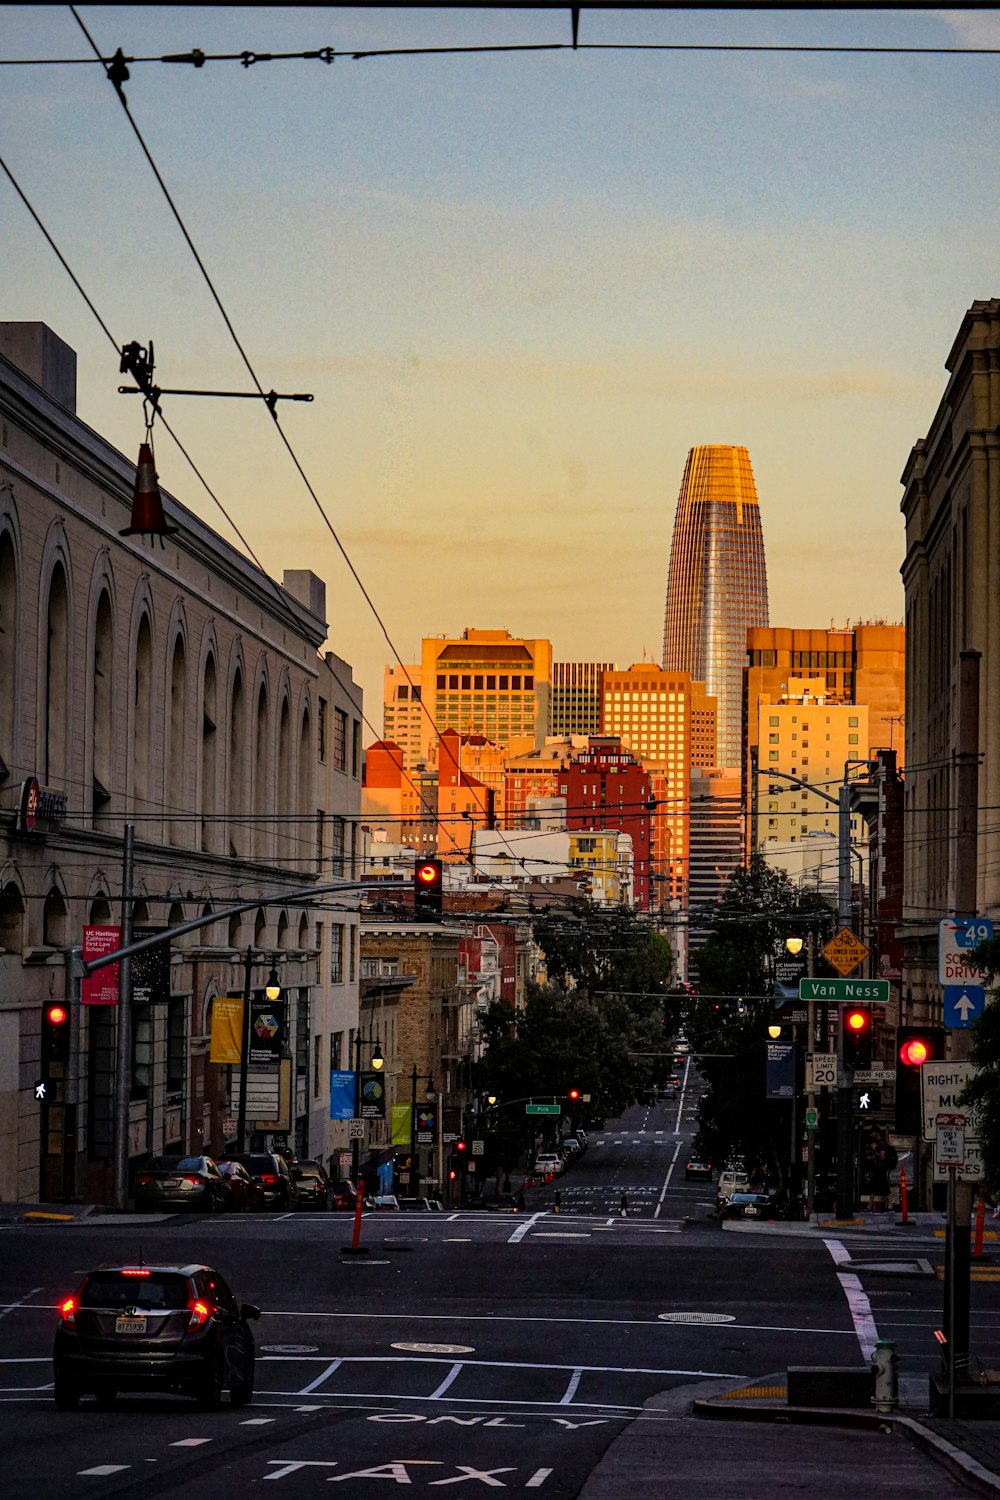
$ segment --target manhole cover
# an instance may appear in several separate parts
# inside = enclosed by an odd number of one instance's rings
[[[736,1321],[735,1315],[695,1312],[671,1312],[658,1315],[659,1320],[670,1323],[687,1324],[726,1324]]]
[[[287,1355],[310,1354],[318,1352],[318,1346],[298,1344],[272,1344],[259,1346],[262,1353],[266,1353]]]
[[[435,1354],[461,1354],[474,1352],[473,1346],[465,1346],[445,1344],[410,1342],[400,1342],[391,1344],[392,1348],[408,1352]]]

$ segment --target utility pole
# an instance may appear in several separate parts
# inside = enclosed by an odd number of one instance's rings
[[[120,960],[115,1066],[113,1181],[113,1206],[116,1212],[126,1212],[128,1205],[128,1170],[130,1131],[129,1109],[131,1073],[131,958],[127,953]],[[124,831],[122,890],[121,947],[128,950],[132,935],[132,896],[134,857],[134,825],[126,823]]]

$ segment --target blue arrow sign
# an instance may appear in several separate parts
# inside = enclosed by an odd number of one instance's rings
[[[971,1027],[977,1016],[981,1014],[985,1005],[985,989],[979,986],[945,986],[943,993],[943,1018],[945,1026],[952,1029],[959,1029]]]

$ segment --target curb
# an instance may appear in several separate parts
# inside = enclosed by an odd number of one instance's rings
[[[952,1475],[984,1495],[995,1497],[1000,1495],[1000,1476],[986,1469],[969,1455],[941,1436],[927,1428],[916,1419],[904,1416],[896,1416],[891,1419],[894,1427],[900,1429],[917,1447],[935,1457]]]

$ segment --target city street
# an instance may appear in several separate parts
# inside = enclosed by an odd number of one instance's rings
[[[802,1430],[713,1427],[684,1415],[691,1398],[785,1371],[789,1364],[862,1365],[862,1346],[875,1330],[898,1340],[904,1375],[935,1367],[933,1330],[940,1322],[939,1241],[897,1235],[831,1239],[790,1224],[723,1229],[711,1219],[712,1185],[682,1179],[690,1129],[683,1100],[631,1110],[613,1129],[593,1133],[590,1151],[562,1180],[560,1214],[547,1207],[516,1216],[480,1213],[367,1215],[361,1230],[367,1256],[341,1256],[353,1229],[350,1215],[87,1218],[70,1225],[5,1224],[1,1229],[0,1396],[5,1407],[5,1486],[8,1500],[38,1496],[238,1493],[260,1480],[281,1481],[289,1495],[312,1493],[318,1481],[350,1482],[349,1494],[382,1494],[386,1482],[465,1493],[500,1487],[560,1497],[614,1494],[615,1439],[666,1423],[677,1428],[663,1493],[706,1493],[695,1483],[710,1451],[720,1477],[730,1461],[746,1495],[748,1464],[764,1492],[782,1492],[763,1476],[793,1463],[802,1474],[823,1455],[824,1494],[857,1493],[848,1456],[869,1450],[879,1469],[891,1449],[893,1473],[910,1496],[963,1494],[902,1438],[866,1433],[825,1435],[819,1450]],[[49,1357],[58,1301],[74,1290],[83,1271],[99,1263],[138,1260],[148,1263],[204,1261],[222,1270],[241,1299],[259,1304],[257,1391],[250,1409],[205,1413],[179,1398],[122,1396],[110,1413],[85,1400],[77,1414],[54,1411]],[[973,1339],[997,1360],[1000,1309],[993,1284],[974,1287]],[[848,1296],[842,1259],[894,1266],[856,1273],[863,1294]],[[630,1201],[627,1217],[610,1210],[623,1191]],[[833,1453],[843,1454],[844,1474],[829,1471]]]

